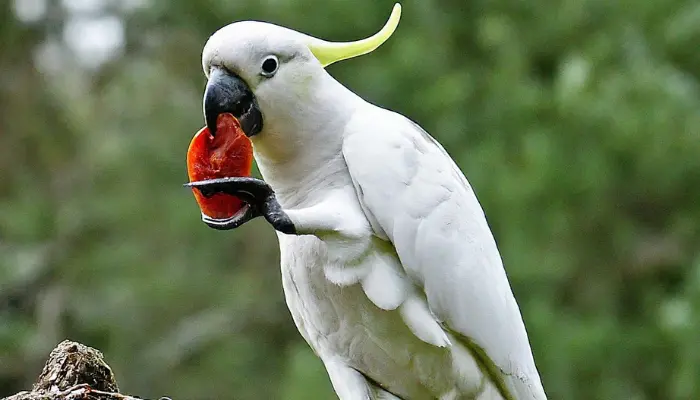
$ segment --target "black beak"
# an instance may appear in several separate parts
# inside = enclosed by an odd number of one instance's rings
[[[203,104],[206,124],[212,135],[216,135],[216,124],[218,115],[222,113],[230,113],[238,119],[245,134],[249,137],[253,136],[262,130],[263,122],[262,115],[254,95],[246,83],[238,76],[220,68],[214,68],[209,75],[209,80],[205,92]]]

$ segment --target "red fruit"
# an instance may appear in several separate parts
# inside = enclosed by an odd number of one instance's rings
[[[204,127],[195,135],[190,144],[187,155],[187,169],[190,182],[200,181],[217,178],[250,176],[252,167],[253,154],[251,142],[243,131],[238,121],[232,114],[224,113],[217,116],[217,125],[216,136],[212,136],[208,128]],[[192,188],[195,198],[202,212],[209,217],[219,219],[230,218],[243,208],[244,202],[234,196],[220,193],[207,198],[202,195],[198,190]]]

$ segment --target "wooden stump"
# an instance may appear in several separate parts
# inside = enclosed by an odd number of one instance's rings
[[[60,343],[50,354],[41,374],[33,387],[32,391],[26,391],[7,397],[1,400],[143,400],[137,397],[120,394],[116,381],[110,367],[104,360],[102,353],[97,350],[78,343],[66,340]],[[167,397],[160,400],[169,400]]]

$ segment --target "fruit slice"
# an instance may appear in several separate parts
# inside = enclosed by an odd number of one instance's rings
[[[204,127],[195,135],[190,144],[187,155],[187,169],[190,182],[229,177],[248,177],[251,173],[253,156],[252,145],[250,141],[243,131],[238,121],[232,114],[224,113],[217,116],[217,126],[216,135],[212,136],[208,128]],[[218,193],[208,198],[203,196],[198,190],[193,188],[193,193],[202,212],[208,217],[218,219],[225,219],[233,216],[244,207],[245,203],[236,197],[231,195]]]

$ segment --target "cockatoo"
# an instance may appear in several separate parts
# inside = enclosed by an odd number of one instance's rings
[[[216,118],[223,113],[233,114],[253,144],[254,156],[264,180],[242,176],[188,183],[207,197],[220,192],[241,197],[247,205],[232,218],[216,219],[203,214],[203,219],[212,229],[231,229],[261,215],[276,229],[280,246],[282,279],[285,298],[298,330],[325,366],[335,392],[341,400],[380,399],[485,399],[526,400],[546,398],[535,363],[521,314],[509,284],[497,247],[480,205],[468,181],[442,146],[411,119],[367,102],[338,82],[324,68],[332,63],[372,52],[391,36],[398,24],[402,7],[397,3],[385,27],[367,39],[345,43],[329,42],[276,25],[253,21],[235,22],[212,34],[203,50],[202,65],[208,79],[203,106],[208,129],[216,136]]]

